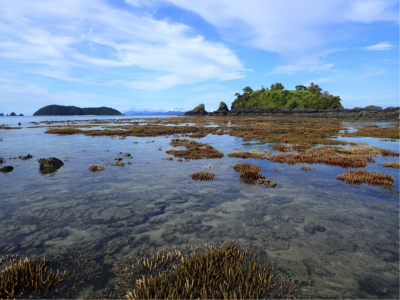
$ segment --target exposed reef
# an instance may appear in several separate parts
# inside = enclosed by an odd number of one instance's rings
[[[204,111],[192,110],[185,113],[185,116],[196,116],[200,115],[215,116],[264,116],[306,118],[338,118],[358,120],[398,120],[400,113],[400,107],[390,107],[383,109],[377,106],[368,106],[364,108],[342,109],[307,109],[303,108],[287,109],[235,109],[228,111],[222,111],[218,110],[213,112],[208,113]]]

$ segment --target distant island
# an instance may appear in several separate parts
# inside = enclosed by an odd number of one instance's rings
[[[21,114],[18,115],[14,112],[13,112],[9,115],[7,114],[6,116],[23,116],[25,115]],[[3,113],[0,113],[0,116],[5,116]]]
[[[33,116],[53,116],[60,115],[58,116],[73,115],[123,115],[119,111],[112,108],[105,107],[89,108],[81,108],[74,106],[51,105],[49,105],[40,109],[33,114]]]
[[[124,115],[130,116],[135,115],[184,115],[185,112],[177,111],[170,111],[166,112],[160,111],[127,111],[129,112],[124,112]]]

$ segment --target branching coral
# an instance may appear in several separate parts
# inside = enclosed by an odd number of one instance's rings
[[[14,261],[10,261],[11,265],[2,270],[0,274],[0,299],[26,298],[29,297],[46,297],[47,293],[59,285],[68,274],[65,272],[55,272],[49,268],[49,263],[44,256],[43,258],[39,258],[29,259],[31,258],[20,259],[18,262]]]
[[[196,172],[190,175],[193,180],[208,181],[213,180],[215,178],[215,174],[210,172],[206,172],[200,171],[201,172]]]
[[[92,164],[89,168],[90,171],[95,172],[102,171],[106,168],[102,167],[104,166]]]
[[[143,276],[136,280],[133,291],[124,296],[128,299],[148,299],[152,298],[165,299],[231,299],[277,298],[291,298],[293,293],[296,289],[296,285],[280,274],[271,267],[261,261],[252,253],[239,250],[235,245],[231,244],[218,248],[206,245],[204,251],[196,251],[189,256],[182,256],[180,262],[174,265],[168,270],[153,276]]]
[[[336,178],[347,183],[355,185],[359,185],[365,183],[372,185],[384,186],[386,188],[390,188],[395,179],[391,176],[386,174],[380,173],[372,173],[368,171],[364,170],[349,170],[337,176]]]
[[[166,151],[167,154],[171,154],[176,157],[188,159],[200,159],[205,158],[210,159],[217,158],[221,158],[225,155],[211,146],[207,144],[194,141],[190,141],[186,139],[173,139],[170,144],[174,147],[181,146],[185,146],[187,150],[177,150],[171,149]]]

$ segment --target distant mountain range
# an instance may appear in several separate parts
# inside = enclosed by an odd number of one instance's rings
[[[127,111],[129,112],[124,112],[124,115],[130,116],[135,115],[184,115],[185,112],[179,111],[170,111],[166,112],[162,111]]]

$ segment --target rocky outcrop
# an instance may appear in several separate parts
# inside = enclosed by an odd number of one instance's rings
[[[57,170],[65,164],[60,160],[54,157],[49,157],[51,158],[39,158],[38,160],[40,167],[40,172],[44,174],[53,172]]]
[[[223,113],[217,111],[206,114],[212,116],[218,116],[222,115],[233,116],[269,116],[282,117],[326,118],[339,118],[357,120],[393,121],[399,119],[400,111],[400,107],[390,107],[383,109],[377,106],[368,106],[364,108],[342,109],[305,109],[301,108],[293,109],[265,109],[261,110],[257,109],[241,109],[233,110]],[[192,115],[191,113],[186,115]]]
[[[13,171],[14,167],[10,166],[5,166],[1,168],[0,167],[0,172],[7,173]]]
[[[203,109],[195,109],[190,111],[185,112],[184,116],[198,116],[210,114],[208,112]]]

